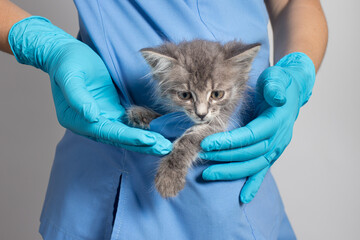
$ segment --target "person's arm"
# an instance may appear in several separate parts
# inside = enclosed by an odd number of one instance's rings
[[[319,0],[267,0],[265,1],[273,30],[274,44],[274,63],[277,63],[281,58],[290,53],[295,52],[302,52],[309,56],[315,66],[316,70],[318,70],[324,55],[327,44],[328,32],[326,20]]]
[[[3,51],[12,54],[12,52],[10,46],[8,42],[8,34],[12,26],[17,22],[18,22],[23,19],[31,16],[31,15],[16,5],[11,2],[7,0],[0,0],[0,51]]]
[[[315,80],[315,69],[319,68],[326,48],[327,40],[327,27],[324,15],[319,0],[267,0],[266,2],[274,33],[274,59],[275,65],[264,70],[258,79],[256,89],[256,118],[245,126],[225,133],[218,133],[205,138],[201,143],[204,153],[200,155],[203,159],[228,162],[233,161],[229,163],[215,164],[204,170],[202,175],[205,180],[234,180],[247,177],[246,182],[241,190],[240,197],[241,202],[248,203],[254,198],[268,170],[280,156],[290,142],[294,124],[300,109],[310,98]]]

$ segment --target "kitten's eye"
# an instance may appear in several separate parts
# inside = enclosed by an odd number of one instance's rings
[[[192,98],[191,92],[178,92],[178,97],[183,100],[188,100]]]
[[[224,91],[212,91],[211,96],[212,99],[217,100],[221,99],[224,95]]]

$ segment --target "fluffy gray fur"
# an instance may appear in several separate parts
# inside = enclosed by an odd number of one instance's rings
[[[260,48],[259,44],[246,45],[238,41],[229,42],[223,45],[217,42],[202,40],[195,40],[191,41],[185,41],[178,44],[167,42],[157,47],[151,48],[145,48],[140,50],[143,56],[152,69],[153,78],[157,83],[156,93],[159,99],[165,100],[170,111],[182,110],[196,123],[174,142],[172,152],[162,158],[155,179],[155,185],[162,198],[175,197],[185,186],[185,178],[188,170],[197,158],[198,154],[201,150],[200,143],[205,137],[214,133],[224,131],[227,126],[230,117],[235,108],[244,97],[251,65]],[[137,106],[133,106],[127,110],[128,122],[133,126],[148,129],[150,121],[162,115],[147,108]]]

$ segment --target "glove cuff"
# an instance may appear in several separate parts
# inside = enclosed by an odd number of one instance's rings
[[[277,62],[275,66],[282,67],[285,71],[291,75],[293,81],[294,81],[299,85],[301,93],[301,106],[303,106],[309,99],[312,94],[312,90],[315,82],[315,67],[311,59],[305,54],[301,52],[295,52],[289,54],[285,56]]]
[[[30,65],[41,69],[46,72],[48,72],[47,61],[51,51],[59,43],[58,39],[62,43],[75,40],[73,37],[54,25],[46,18],[39,16],[31,16],[18,22],[13,25],[9,32],[8,41],[12,51],[16,59],[19,63]]]

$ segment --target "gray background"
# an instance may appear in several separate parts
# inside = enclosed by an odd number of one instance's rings
[[[360,100],[357,92],[360,87],[359,69],[360,43],[359,16],[360,2],[348,0],[344,1],[327,0],[322,2],[329,25],[330,35],[327,53],[317,79],[311,100],[301,111],[295,126],[293,140],[273,169],[289,217],[299,239],[360,239],[360,182],[359,169],[360,141],[358,136],[360,132]],[[0,240],[40,239],[38,232],[39,218],[49,176],[56,144],[62,136],[64,131],[57,122],[54,109],[47,75],[36,69],[18,64],[13,57],[4,53],[0,54]],[[55,24],[75,36],[78,29],[76,10],[71,0],[64,1],[46,0],[18,0],[13,1],[33,14],[48,17]]]

